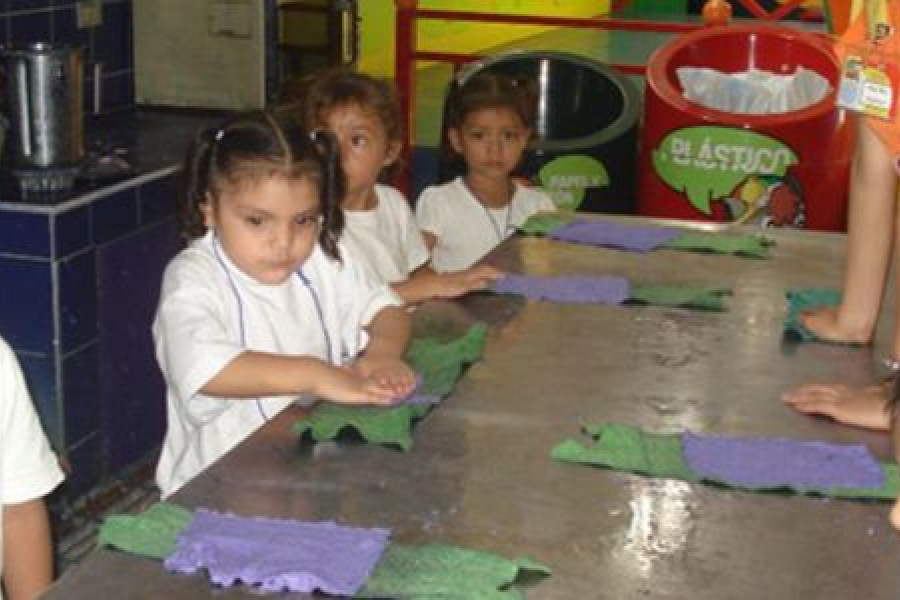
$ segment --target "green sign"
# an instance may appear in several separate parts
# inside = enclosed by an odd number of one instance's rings
[[[567,210],[575,210],[582,202],[588,189],[607,187],[610,182],[608,172],[601,162],[589,156],[583,155],[568,155],[553,159],[544,165],[538,173],[538,178],[541,185],[548,193],[560,209]]]
[[[750,176],[783,178],[788,168],[798,162],[797,154],[782,142],[767,135],[737,128],[709,126],[698,126],[673,130],[664,137],[653,153],[653,165],[659,177],[675,190],[686,194],[690,204],[706,215],[711,215],[711,202],[725,198]]]

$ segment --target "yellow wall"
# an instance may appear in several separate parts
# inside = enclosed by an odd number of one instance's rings
[[[473,52],[545,31],[544,27],[512,25],[479,24],[439,21],[423,21],[418,28],[419,49],[426,50],[460,52]],[[360,70],[374,75],[392,76],[394,71],[394,0],[361,0],[359,4],[360,10]],[[519,14],[586,17],[604,14],[608,11],[609,0],[419,0],[420,8]]]

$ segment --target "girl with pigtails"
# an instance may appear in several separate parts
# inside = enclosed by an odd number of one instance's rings
[[[167,497],[293,402],[308,404],[318,398],[349,404],[386,404],[411,392],[415,375],[402,360],[409,333],[409,321],[400,299],[386,286],[373,284],[349,257],[340,255],[337,240],[344,222],[337,203],[344,190],[336,143],[328,133],[307,131],[285,115],[258,111],[239,115],[197,137],[189,151],[184,170],[187,188],[178,211],[187,245],[166,268],[153,330],[157,359],[167,384],[167,428],[156,476],[163,497]]]

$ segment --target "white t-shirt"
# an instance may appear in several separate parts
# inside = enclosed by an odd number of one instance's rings
[[[309,283],[308,287],[298,274],[278,285],[263,285],[250,278],[232,264],[211,232],[196,240],[171,261],[164,274],[159,304],[153,327],[157,359],[167,384],[167,429],[156,474],[162,496],[166,498],[292,402],[312,400],[292,397],[268,397],[257,399],[232,399],[202,395],[198,391],[233,359],[246,350],[327,358],[333,363],[349,362],[369,341],[363,329],[382,308],[392,305],[402,306],[402,302],[386,285],[375,286],[349,256],[343,256],[343,266],[327,257],[317,244],[301,271]]]
[[[358,262],[364,263],[378,282],[395,283],[405,281],[410,273],[427,262],[429,254],[409,204],[399,191],[389,186],[377,185],[375,189],[377,204],[373,209],[358,211],[345,210],[345,227],[340,237],[341,252],[352,254]]]
[[[556,210],[551,198],[543,190],[516,185],[515,192],[509,205],[502,209],[488,209],[475,198],[460,176],[459,177],[449,183],[426,188],[419,197],[416,208],[416,218],[421,230],[435,235],[438,241],[432,251],[431,265],[437,272],[457,271],[470,267],[510,235],[532,215],[538,212]]]
[[[27,389],[21,370],[13,352],[6,342],[0,337],[0,501],[4,505],[21,503],[43,497],[55,488],[63,479],[62,471],[42,429]],[[2,511],[0,511],[0,548],[2,548]],[[2,553],[0,553],[0,572],[2,572]]]

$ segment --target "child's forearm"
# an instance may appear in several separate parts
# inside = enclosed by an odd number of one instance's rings
[[[410,317],[403,307],[389,306],[379,311],[366,329],[369,335],[369,341],[364,354],[371,358],[401,358],[405,352],[410,334]]]
[[[439,292],[438,286],[439,280],[435,272],[429,266],[425,266],[419,268],[411,274],[407,280],[393,284],[391,286],[395,293],[403,300],[406,305],[410,305],[417,304],[438,296]]]
[[[318,358],[306,356],[279,355],[249,351],[245,351],[230,362],[200,389],[201,393],[211,396],[235,398],[255,398],[261,396],[291,396],[309,393],[316,393],[335,367]]]
[[[53,575],[53,563],[49,524],[46,510],[42,497],[31,501],[3,506],[3,581],[8,600],[19,600],[35,598],[50,585]]]

